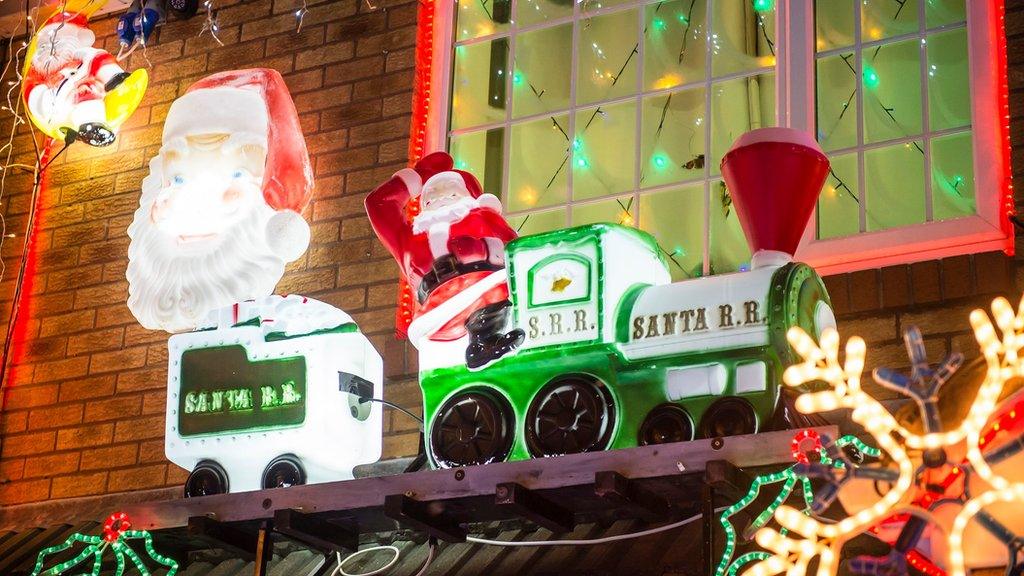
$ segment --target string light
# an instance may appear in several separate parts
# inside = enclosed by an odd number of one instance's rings
[[[993,451],[987,457],[982,453],[983,439],[1005,427],[1001,419],[986,429],[1007,379],[1024,376],[1024,299],[1016,311],[1004,298],[997,298],[991,305],[991,316],[977,309],[968,317],[988,369],[963,422],[953,431],[943,432],[935,411],[934,398],[961,360],[953,354],[936,369],[928,365],[919,331],[909,331],[905,339],[913,366],[910,377],[879,369],[873,374],[879,383],[913,399],[921,411],[925,429],[923,434],[912,433],[901,425],[883,405],[860,387],[866,348],[863,340],[854,336],[847,341],[843,363],[839,362],[839,338],[835,329],[826,329],[817,344],[800,328],[792,328],[786,336],[803,361],[785,370],[784,382],[791,387],[822,380],[830,389],[802,394],[796,401],[797,410],[810,413],[844,408],[851,409],[851,419],[865,428],[888,456],[894,468],[876,469],[871,473],[897,473],[890,489],[876,503],[834,523],[824,523],[786,506],[780,506],[774,516],[783,529],[760,528],[755,540],[773,556],[757,561],[747,574],[762,576],[783,573],[802,576],[813,559],[819,562],[818,574],[836,574],[838,558],[847,540],[903,510],[930,522],[934,519],[921,507],[913,507],[913,492],[920,470],[944,465],[945,449],[964,450],[966,464],[953,467],[940,489],[948,490],[964,471],[977,475],[987,487],[976,495],[963,490],[958,499],[964,504],[954,520],[946,538],[951,576],[966,576],[964,532],[972,519],[1007,545],[1013,556],[1017,554],[1017,537],[983,510],[996,502],[1024,502],[1024,483],[995,473],[989,461],[1001,461],[1024,450],[1024,441],[1018,440]],[[913,462],[907,448],[923,450],[921,465]],[[1017,416],[1016,405],[1006,414],[1011,420]],[[882,558],[865,566],[883,566]],[[943,454],[941,459],[930,458],[930,454]],[[909,518],[903,530],[914,521]]]
[[[214,11],[212,0],[205,0],[203,5],[206,11],[206,19],[197,37],[202,36],[204,32],[208,31],[213,38],[220,46],[225,46],[218,36],[219,30],[219,26],[216,9]]]
[[[60,544],[43,549],[38,554],[31,576],[58,576],[92,559],[90,576],[100,576],[104,559],[103,554],[108,550],[113,551],[115,565],[114,576],[122,576],[129,565],[134,568],[139,576],[150,576],[150,571],[143,560],[127,541],[132,540],[141,540],[146,553],[151,560],[167,568],[166,576],[174,576],[178,570],[178,563],[173,559],[157,552],[153,545],[152,536],[146,531],[132,530],[130,521],[124,512],[117,512],[108,517],[104,525],[102,536],[85,535],[76,533]],[[84,549],[70,559],[44,570],[44,566],[48,557],[66,551],[79,543],[84,544]]]
[[[302,32],[301,31],[305,15],[308,13],[307,0],[303,0],[302,7],[295,12],[296,22],[296,33]]]

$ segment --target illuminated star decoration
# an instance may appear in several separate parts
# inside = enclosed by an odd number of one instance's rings
[[[923,435],[904,428],[883,405],[860,387],[866,347],[862,339],[855,336],[847,340],[843,362],[839,360],[839,333],[826,328],[817,344],[800,328],[791,328],[787,339],[804,361],[788,368],[783,379],[790,387],[822,380],[830,389],[801,395],[795,407],[805,414],[850,408],[852,420],[862,425],[892,461],[888,467],[858,467],[857,474],[887,474],[892,478],[890,489],[872,505],[831,524],[787,506],[780,506],[774,515],[782,530],[765,527],[756,532],[756,542],[772,553],[752,566],[745,574],[756,576],[780,574],[803,576],[811,562],[817,559],[819,576],[836,574],[844,544],[855,536],[889,519],[908,516],[893,552],[883,557],[859,557],[850,562],[850,570],[870,574],[905,573],[904,562],[914,563],[913,546],[932,517],[929,511],[929,498],[921,496],[920,478],[928,471],[946,469],[947,450],[965,453],[964,463],[952,466],[950,476],[977,475],[987,486],[976,495],[964,488],[952,501],[963,503],[947,533],[937,530],[934,537],[945,537],[950,576],[965,576],[964,532],[972,520],[1006,545],[1009,559],[1008,573],[1017,570],[1021,539],[982,509],[999,502],[1024,502],[1024,483],[997,474],[990,466],[1022,452],[1024,441],[1016,439],[984,455],[981,448],[990,437],[986,429],[1007,379],[1024,376],[1024,301],[1016,312],[1005,298],[992,301],[992,319],[982,310],[974,310],[969,317],[988,369],[964,419],[956,428],[945,430],[934,404],[937,393],[963,360],[957,355],[950,356],[935,370],[927,365],[919,331],[909,330],[905,339],[913,366],[910,377],[881,369],[874,372],[878,383],[915,400],[926,426]],[[832,472],[823,499],[842,488],[839,474]],[[922,455],[915,461],[910,451]],[[948,481],[943,490],[954,484]]]
[[[755,501],[764,487],[782,483],[778,494],[771,504],[762,511],[757,516],[745,530],[745,535],[752,533],[766,525],[772,518],[776,509],[788,500],[796,487],[800,485],[805,506],[804,513],[809,514],[814,501],[814,493],[808,476],[801,473],[810,462],[808,452],[814,453],[821,465],[842,468],[852,465],[842,450],[849,445],[864,456],[879,457],[879,450],[866,445],[852,435],[844,436],[833,443],[813,430],[805,429],[797,433],[792,440],[792,453],[797,464],[778,472],[757,476],[746,495],[722,513],[720,521],[726,536],[725,547],[720,561],[716,569],[715,576],[735,576],[747,563],[766,559],[772,555],[762,551],[749,552],[733,559],[737,542],[737,532],[730,519]],[[812,442],[812,448],[808,451],[803,450],[804,442]]]
[[[31,576],[58,576],[75,567],[92,559],[90,576],[100,576],[103,562],[103,554],[108,550],[113,551],[115,566],[114,576],[122,576],[130,562],[140,576],[148,576],[152,574],[138,553],[127,541],[132,540],[141,540],[147,555],[153,561],[167,568],[166,576],[174,576],[179,568],[177,562],[156,552],[153,546],[152,536],[146,531],[132,530],[130,520],[124,512],[117,512],[107,518],[101,536],[73,534],[61,544],[41,550]],[[77,542],[86,545],[80,553],[68,560],[46,569],[43,568],[48,556],[60,553],[73,547]]]

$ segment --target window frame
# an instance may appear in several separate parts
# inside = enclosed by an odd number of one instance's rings
[[[834,274],[996,250],[1012,255],[1014,250],[1014,230],[1008,218],[1013,202],[1010,180],[1008,93],[1005,49],[1004,0],[987,1],[967,0],[967,24],[971,104],[971,127],[975,181],[976,214],[951,220],[936,221],[844,237],[820,240],[816,238],[816,215],[810,218],[795,257],[813,266],[823,275]],[[816,132],[815,41],[814,0],[776,0],[776,125]],[[455,38],[453,20],[456,8],[455,0],[435,0],[430,84],[432,88],[425,141],[427,150],[447,150],[449,111]],[[708,265],[709,235],[705,221],[704,264]]]

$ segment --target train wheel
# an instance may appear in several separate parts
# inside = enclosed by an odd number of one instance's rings
[[[536,457],[586,452],[604,449],[608,444],[613,426],[614,414],[612,401],[604,387],[592,378],[577,376],[558,378],[541,390],[534,399],[527,413],[526,422],[526,442],[531,454]]]
[[[227,493],[229,489],[228,477],[223,467],[211,460],[200,461],[187,478],[184,489],[185,498],[213,495]]]
[[[664,404],[653,409],[645,419],[640,428],[639,437],[639,445],[649,445],[688,441],[693,439],[693,425],[691,419],[684,409],[677,405],[671,404]]]
[[[476,390],[450,398],[440,409],[434,419],[430,439],[433,457],[440,467],[447,468],[490,463],[506,459],[512,447],[513,439],[512,410],[508,403],[496,394],[483,390]]]
[[[707,438],[731,436],[747,434],[751,434],[757,431],[757,417],[751,405],[741,398],[731,397],[719,400],[712,405],[704,414],[701,420],[700,431],[702,437]]]
[[[270,462],[264,471],[262,477],[262,487],[265,489],[287,487],[297,485],[302,485],[306,483],[306,474],[300,460],[295,455],[284,455],[276,458]]]

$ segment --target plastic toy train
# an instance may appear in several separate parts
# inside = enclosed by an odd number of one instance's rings
[[[240,303],[213,313],[205,326],[196,331],[172,336],[169,341],[169,369],[165,442],[167,459],[191,472],[185,486],[186,497],[253,490],[352,478],[355,465],[377,461],[381,454],[382,406],[358,401],[361,396],[378,397],[382,392],[383,360],[349,316],[337,308],[312,299],[293,295],[269,297]],[[357,394],[339,388],[339,374],[366,388]]]
[[[794,325],[816,334],[835,323],[825,286],[811,267],[791,260],[827,172],[828,162],[812,140],[790,130],[771,129],[749,133],[738,142],[722,166],[742,225],[754,252],[750,271],[672,283],[666,262],[653,238],[642,231],[610,224],[597,224],[518,238],[505,247],[515,326],[526,332],[526,340],[515,353],[480,371],[469,371],[451,351],[460,349],[458,343],[422,343],[419,351],[428,457],[434,466],[451,467],[749,433],[763,430],[780,406],[780,381],[791,352],[785,334]],[[765,165],[776,167],[785,178],[763,178]]]

